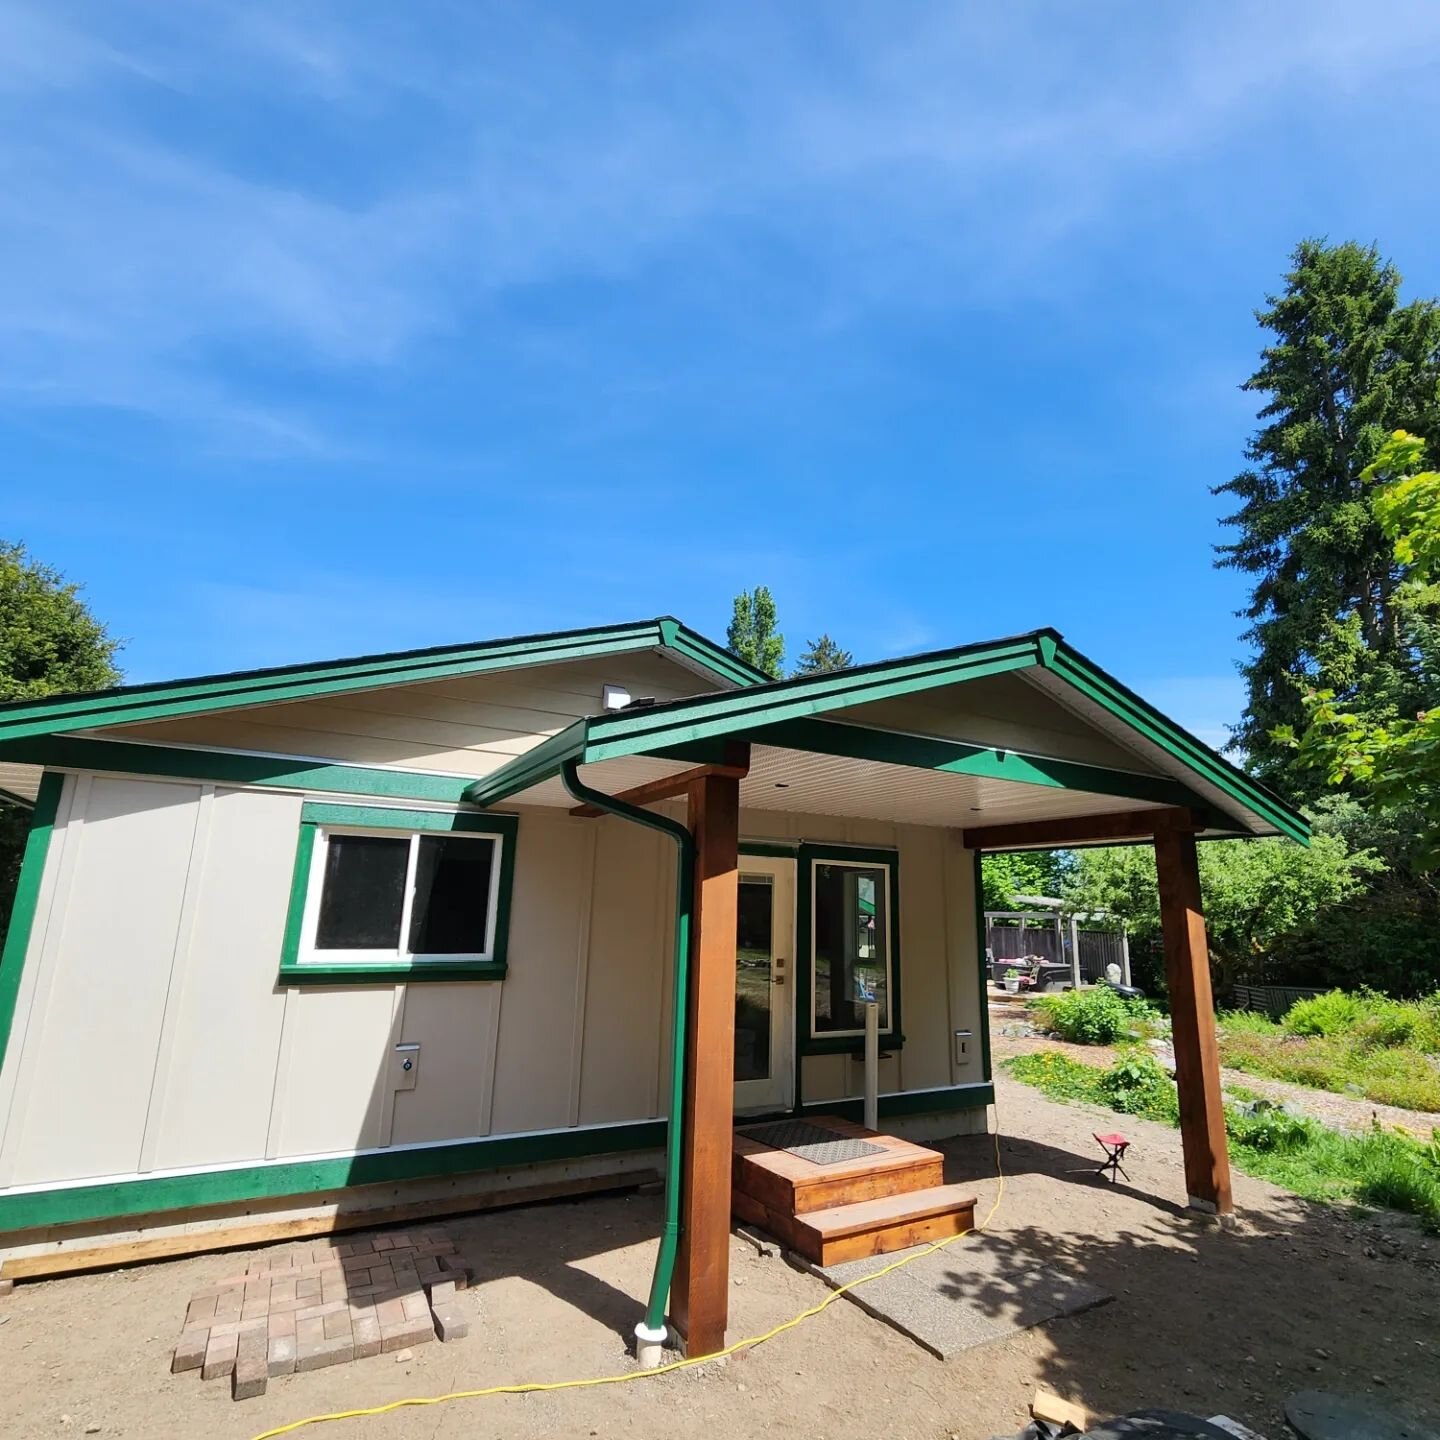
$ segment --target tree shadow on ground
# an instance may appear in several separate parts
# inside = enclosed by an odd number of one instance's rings
[[[1041,1384],[1104,1415],[1157,1404],[1208,1415],[1228,1413],[1275,1437],[1284,1433],[1283,1402],[1296,1389],[1323,1389],[1361,1395],[1432,1426],[1440,1415],[1440,1274],[1434,1238],[1392,1217],[1376,1220],[1243,1181],[1239,1214],[1225,1225],[1134,1184],[1098,1179],[1090,1156],[1031,1139],[1001,1141],[1008,1193],[989,1233],[976,1237],[974,1259],[966,1261],[963,1242],[949,1252],[940,1293],[992,1316],[1019,1315],[1022,1298],[1006,1275],[1026,1266],[1109,1290],[1116,1302],[1045,1323],[1036,1369]],[[992,1136],[945,1141],[946,1178],[994,1194],[995,1162]]]

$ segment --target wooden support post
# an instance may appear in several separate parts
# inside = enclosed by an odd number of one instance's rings
[[[712,1354],[724,1349],[728,1310],[728,1258],[730,1230],[738,878],[739,779],[712,773],[696,781],[689,794],[689,820],[697,847],[688,1035],[682,1214],[678,1261],[672,1287],[671,1314],[690,1358]]]
[[[1186,1186],[1192,1206],[1227,1214],[1233,1207],[1211,981],[1194,834],[1178,827],[1157,828],[1154,839],[1165,961],[1170,1000]]]

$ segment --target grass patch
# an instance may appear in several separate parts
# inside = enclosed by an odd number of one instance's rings
[[[1440,1112],[1440,1000],[1401,1002],[1371,992],[1349,993],[1337,991],[1297,1003],[1279,1023],[1253,1012],[1229,1012],[1218,1018],[1221,1063],[1249,1073],[1413,1110]]]
[[[1311,1200],[1354,1202],[1416,1215],[1432,1230],[1440,1231],[1440,1130],[1428,1145],[1397,1131],[1376,1127],[1361,1136],[1335,1132],[1308,1117],[1296,1116],[1259,1098],[1252,1105],[1225,1109],[1232,1163],[1242,1172],[1265,1179]],[[1079,1101],[1178,1125],[1178,1103],[1174,1083],[1154,1059],[1143,1051],[1128,1052],[1106,1070],[1053,1051],[1042,1051],[1011,1058],[1004,1065],[1016,1078],[1058,1101]]]

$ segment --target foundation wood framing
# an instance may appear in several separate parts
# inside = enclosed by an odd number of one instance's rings
[[[739,779],[710,773],[694,782],[689,793],[689,822],[696,844],[693,959],[690,988],[681,1227],[677,1265],[672,1285],[671,1317],[690,1358],[716,1353],[724,1348],[728,1309],[728,1255],[730,1224],[738,875]]]

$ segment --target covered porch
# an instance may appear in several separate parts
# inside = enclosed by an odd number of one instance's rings
[[[926,1010],[949,1003],[948,1018],[921,1017],[952,1046],[945,1074],[975,1076],[940,1087],[901,1084],[882,1095],[881,1117],[921,1116],[950,1105],[984,1106],[991,1096],[978,866],[986,851],[1118,843],[1151,843],[1156,851],[1176,1058],[1186,1187],[1192,1206],[1225,1213],[1232,1203],[1195,844],[1206,837],[1285,835],[1303,842],[1309,831],[1294,811],[1048,631],[1011,639],[663,704],[643,701],[580,721],[466,790],[471,803],[564,806],[580,817],[608,816],[663,832],[676,844],[673,1047],[668,1133],[666,1225],[637,1349],[652,1364],[668,1337],[696,1357],[724,1349],[728,1319],[733,1129],[738,1111],[855,1116],[855,1098],[842,1085],[814,1101],[806,1088],[825,1066],[849,1065],[863,1041],[857,1022],[865,999],[880,1005],[883,1045],[905,1061],[904,989],[927,977],[918,955],[941,954],[949,990],[929,986]],[[864,843],[875,824],[900,837],[926,836],[921,874],[905,865],[905,892],[943,897],[930,921],[899,905],[901,849]],[[980,998],[974,1026],[953,1026],[960,984]],[[765,991],[759,1021],[736,1020]],[[968,977],[953,969],[959,955],[972,957]]]

